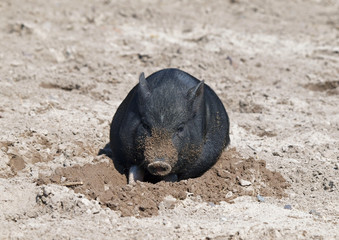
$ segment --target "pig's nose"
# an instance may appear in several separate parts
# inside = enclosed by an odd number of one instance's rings
[[[171,171],[171,166],[168,164],[162,161],[155,161],[157,162],[150,163],[147,167],[148,171],[153,175],[162,176],[164,176],[170,173]]]

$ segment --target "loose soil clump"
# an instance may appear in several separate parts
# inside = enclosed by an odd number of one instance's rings
[[[149,217],[158,214],[159,204],[169,195],[180,200],[184,200],[187,196],[199,198],[205,201],[217,204],[222,201],[232,202],[234,198],[245,195],[254,196],[258,194],[265,196],[283,197],[285,195],[284,191],[289,185],[280,173],[267,169],[265,161],[252,158],[245,159],[239,155],[235,148],[224,152],[217,163],[208,171],[200,177],[172,183],[163,181],[156,183],[138,182],[134,185],[128,185],[126,176],[116,170],[112,161],[108,163],[89,164],[58,169],[50,176],[40,176],[38,184],[56,183],[73,188],[75,192],[85,194],[88,198],[98,200],[102,205],[121,212],[122,216]],[[248,186],[242,186],[240,181],[247,181]]]

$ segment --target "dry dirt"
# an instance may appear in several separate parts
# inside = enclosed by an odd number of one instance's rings
[[[0,8],[0,239],[266,239],[339,239],[339,108],[339,2],[335,0],[261,1],[257,0],[213,1],[123,1],[97,0],[89,1],[1,0]],[[231,145],[214,167],[201,177],[174,183],[138,183],[133,186],[127,185],[123,170],[107,156],[97,154],[109,142],[109,125],[115,111],[130,89],[137,83],[140,71],[148,75],[165,67],[177,67],[206,82],[221,98],[229,114],[231,125]]]
[[[40,176],[38,180],[38,184],[43,185],[52,183],[72,187],[76,193],[81,193],[92,199],[98,200],[101,205],[119,211],[123,217],[125,216],[148,217],[157,215],[159,206],[165,197],[169,195],[179,200],[184,200],[188,196],[197,197],[213,205],[226,201],[232,204],[234,198],[245,195],[252,196],[273,196],[280,197],[285,196],[284,191],[289,185],[281,175],[280,173],[273,172],[267,169],[264,161],[258,161],[253,158],[245,159],[241,158],[234,148],[223,154],[217,164],[202,176],[198,178],[185,180],[173,183],[164,181],[156,183],[137,182],[135,186],[127,185],[127,179],[125,175],[116,170],[111,160],[107,163],[89,164],[82,166],[75,166],[67,168],[59,168],[50,176]],[[248,181],[251,183],[248,187],[244,181]]]

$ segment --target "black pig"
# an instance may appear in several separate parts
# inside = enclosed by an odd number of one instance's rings
[[[129,170],[129,183],[146,179],[153,179],[169,181],[175,181],[200,176],[216,163],[223,150],[229,143],[229,119],[223,104],[215,93],[208,85],[185,72],[178,69],[165,69],[154,73],[145,79],[143,72],[139,78],[139,82],[129,93],[117,110],[113,118],[110,131],[110,141],[113,157]]]

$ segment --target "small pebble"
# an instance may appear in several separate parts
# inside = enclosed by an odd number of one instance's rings
[[[272,152],[273,156],[277,156],[282,157],[278,152],[273,152],[273,154]]]
[[[288,204],[284,206],[284,209],[288,209],[291,210],[292,208],[292,206]]]
[[[177,201],[176,198],[172,197],[174,196],[169,195],[165,197],[162,203],[163,207],[166,209],[172,209],[174,208]]]
[[[41,131],[42,134],[46,136],[48,135],[48,131],[49,130],[45,129]]]
[[[310,210],[309,213],[310,214],[318,216],[320,216],[320,213],[315,210]]]
[[[241,186],[250,186],[252,183],[249,181],[241,179],[239,179],[239,182]]]
[[[258,201],[261,202],[265,202],[264,196],[263,198],[262,196],[258,194],[257,197]]]
[[[233,192],[231,191],[229,191],[226,195],[225,197],[227,198],[231,198],[233,196]]]

